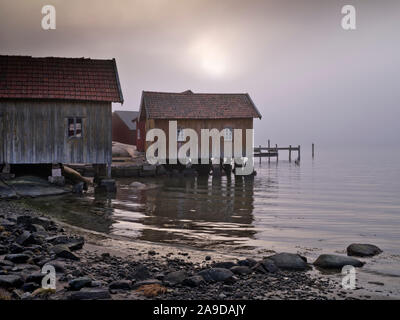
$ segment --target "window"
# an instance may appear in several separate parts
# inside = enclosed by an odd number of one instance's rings
[[[75,117],[73,118],[68,118],[68,136],[69,138],[73,137],[80,138],[82,137],[82,133],[83,127],[82,122],[82,118]]]
[[[224,141],[232,141],[233,139],[232,128],[225,128],[224,131]]]
[[[185,140],[184,134],[182,133],[184,133],[182,128],[178,128],[177,131],[177,141],[180,142],[184,142]]]
[[[140,129],[137,129],[137,139],[140,139]]]

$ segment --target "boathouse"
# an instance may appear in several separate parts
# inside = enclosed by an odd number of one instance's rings
[[[112,140],[118,142],[131,145],[136,145],[136,124],[137,126],[136,120],[138,115],[138,111],[114,111],[112,115]]]
[[[65,164],[78,163],[95,165],[103,171],[108,165],[107,175],[111,175],[112,147],[112,102],[123,103],[123,99],[115,59],[102,60],[83,58],[58,58],[54,57],[36,58],[29,56],[10,56],[0,55],[0,166],[22,164]]]
[[[153,92],[143,91],[141,99],[139,115],[137,121],[137,151],[146,151],[148,147],[153,142],[146,142],[146,132],[153,128],[163,129],[166,134],[167,144],[166,148],[168,149],[170,143],[177,143],[178,147],[183,144],[186,140],[182,133],[182,129],[190,128],[195,130],[200,138],[201,133],[201,129],[217,129],[220,131],[227,128],[226,133],[223,138],[233,141],[233,129],[253,129],[253,119],[257,118],[261,119],[261,115],[250,97],[248,93],[241,94],[195,93],[188,90],[181,93]],[[168,133],[170,120],[177,120],[177,128],[176,141],[171,142]],[[245,151],[246,134],[242,134],[242,147]],[[199,148],[201,148],[200,141],[199,142]]]

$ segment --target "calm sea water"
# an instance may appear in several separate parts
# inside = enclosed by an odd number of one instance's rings
[[[318,150],[313,160],[309,151],[303,151],[301,164],[288,163],[286,153],[282,152],[278,164],[273,159],[269,165],[265,158],[260,166],[255,160],[257,176],[253,178],[166,178],[138,180],[147,185],[147,189],[139,189],[129,186],[135,179],[118,179],[118,192],[115,199],[106,199],[93,194],[80,198],[69,196],[57,199],[56,207],[53,199],[38,199],[30,201],[32,205],[46,211],[59,219],[81,227],[115,235],[124,236],[129,240],[139,239],[159,243],[183,244],[193,247],[237,251],[268,249],[279,251],[286,250],[302,252],[315,256],[323,252],[340,253],[351,243],[373,243],[383,248],[392,266],[379,269],[394,276],[400,276],[400,173],[400,152],[396,150],[372,149],[355,150],[342,148],[335,150]]]

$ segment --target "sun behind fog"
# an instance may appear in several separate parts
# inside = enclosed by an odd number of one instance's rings
[[[215,77],[223,76],[227,71],[227,64],[228,60],[226,48],[224,51],[223,45],[215,40],[210,38],[201,38],[192,43],[190,47],[190,53],[191,59],[194,59],[194,63],[197,64],[202,72]]]

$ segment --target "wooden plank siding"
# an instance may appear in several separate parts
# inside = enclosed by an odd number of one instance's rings
[[[2,131],[0,139],[0,163],[21,164],[60,163],[71,163],[104,164],[111,163],[112,155],[111,102],[89,102],[67,101],[37,100],[0,100],[0,112],[3,120],[0,119],[0,132]],[[82,137],[76,137],[68,138],[68,118],[77,117],[82,118]]]
[[[246,129],[253,129],[253,118],[235,118],[233,119],[181,119],[177,120],[177,128],[187,129],[188,128],[193,129],[197,132],[199,148],[198,152],[200,157],[201,139],[201,129],[217,129],[220,131],[225,128],[238,129],[242,129],[242,152],[244,153],[246,149]],[[147,133],[151,129],[155,128],[162,129],[166,133],[167,143],[166,147],[167,153],[167,157],[168,159],[169,141],[169,120],[159,119],[147,119],[145,128]],[[209,146],[210,158],[212,153],[212,143],[210,138]],[[153,143],[151,142],[145,142],[145,151]],[[221,151],[221,155],[223,155],[223,140],[222,138],[220,143]],[[185,142],[181,142],[177,144],[179,151],[179,146]],[[178,143],[175,140],[174,143]]]

